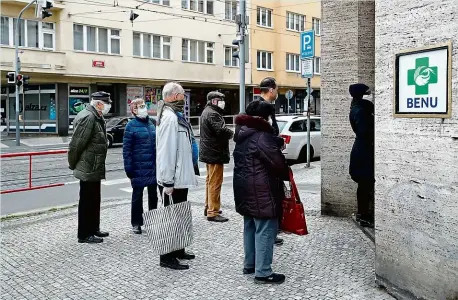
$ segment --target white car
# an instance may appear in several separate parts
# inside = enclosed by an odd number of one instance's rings
[[[282,151],[287,160],[302,163],[307,161],[307,116],[280,116],[276,118],[279,127],[280,135],[285,141],[286,148]],[[310,132],[311,140],[311,158],[320,157],[321,151],[321,118],[318,116],[311,116],[310,124],[311,124]]]

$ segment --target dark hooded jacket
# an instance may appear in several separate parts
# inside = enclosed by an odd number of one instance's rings
[[[226,127],[223,117],[223,110],[217,106],[209,103],[205,108],[201,116],[200,129],[200,144],[199,151],[200,149],[199,157],[200,161],[209,164],[226,164],[230,162],[229,141],[233,136],[233,131]]]
[[[264,119],[247,115],[238,115],[235,121],[236,125],[236,129],[234,137],[235,144],[234,155],[234,176],[233,181],[234,195],[236,210],[240,215],[258,218],[273,218],[278,217],[281,211],[281,202],[285,198],[283,180],[288,180],[288,168],[285,158],[280,150],[281,138],[274,135],[274,129]]]
[[[363,99],[363,97],[369,89],[366,85],[361,84],[350,85],[350,93],[353,98],[351,105],[350,113],[349,117],[352,128],[356,136],[354,144],[351,152],[350,165],[350,174],[353,180],[358,183],[364,180],[374,181],[374,105],[371,101]]]

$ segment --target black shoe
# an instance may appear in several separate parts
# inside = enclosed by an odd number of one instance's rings
[[[191,253],[184,252],[184,253],[177,256],[178,259],[189,260],[195,259],[195,255]]]
[[[133,226],[133,232],[136,234],[142,234],[142,231],[141,226]]]
[[[204,213],[205,218],[207,215],[207,208],[205,208]],[[220,211],[217,213],[222,214],[222,210],[218,210]]]
[[[254,274],[255,272],[255,268],[244,268],[243,270],[243,274],[247,275],[248,274]]]
[[[224,217],[220,215],[216,215],[218,216],[211,217],[207,217],[207,220],[213,222],[225,222],[229,221],[229,219]]]
[[[373,222],[372,222],[365,220],[360,220],[359,222],[360,226],[370,228],[374,228],[374,226]]]
[[[94,234],[94,235],[101,238],[104,237],[108,237],[109,235],[109,233],[108,232],[98,231]]]
[[[84,239],[78,239],[78,243],[101,243],[103,242],[103,238],[101,238],[93,236],[90,236]]]
[[[285,280],[286,276],[282,274],[272,273],[270,276],[266,277],[255,277],[254,282],[258,284],[282,284]]]
[[[185,264],[181,264],[177,259],[172,259],[168,260],[160,261],[160,266],[165,268],[169,268],[175,270],[185,270],[189,269],[189,266]]]
[[[277,237],[275,238],[275,242],[274,244],[278,246],[281,245],[283,245],[284,241],[283,239]]]

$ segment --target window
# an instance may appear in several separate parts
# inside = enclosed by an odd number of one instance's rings
[[[55,40],[55,27],[54,23],[43,22],[32,20],[21,20],[20,24],[19,41],[19,47],[25,47],[43,49],[54,50]],[[13,47],[14,45],[14,36],[16,28],[15,18],[3,16],[1,18],[1,26],[0,30],[1,38],[1,44]]]
[[[214,63],[214,43],[193,40],[183,39],[182,42],[182,60],[184,61],[193,62],[210,63],[210,64]]]
[[[226,0],[225,3],[225,19],[235,21],[236,16],[239,9],[239,5],[238,1],[233,0],[231,1]]]
[[[315,34],[319,36],[320,34],[321,36],[321,20],[316,18],[312,18],[312,28],[315,32]]]
[[[150,58],[167,59],[171,59],[171,37],[166,36],[152,35],[144,33],[133,32],[133,55],[136,56]]]
[[[214,0],[182,0],[182,8],[185,9],[202,13],[214,15]]]
[[[102,28],[91,26],[77,24],[73,24],[73,34],[74,50],[80,51],[91,52],[107,53],[112,54],[120,54],[120,30],[116,29]]]
[[[301,32],[304,31],[305,17],[304,15],[294,14],[296,13],[287,12],[286,21],[286,27],[287,29]]]
[[[270,52],[261,51],[257,51],[257,69],[261,70],[265,70],[272,71],[273,69],[273,61],[272,56],[274,55]]]
[[[286,71],[295,72],[300,72],[300,59],[298,54],[291,54],[287,53],[286,56]]]
[[[314,73],[316,74],[320,74],[321,72],[321,58],[319,57],[315,57],[314,60]]]
[[[261,26],[266,27],[272,28],[272,10],[266,8],[258,7],[257,10],[257,25]]]
[[[229,46],[225,46],[224,49],[225,57],[224,66],[234,67],[238,67],[239,66],[238,59],[232,56],[235,51],[237,51],[237,48],[235,47]]]
[[[170,0],[149,0],[146,2],[149,2],[155,4],[159,4],[167,6],[170,6]]]

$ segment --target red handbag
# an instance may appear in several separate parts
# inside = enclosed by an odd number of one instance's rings
[[[308,233],[303,205],[300,200],[299,195],[296,184],[294,179],[292,170],[289,168],[290,185],[290,189],[289,191],[285,189],[285,198],[282,202],[282,215],[280,227],[283,231],[293,233],[299,235],[307,235]]]

